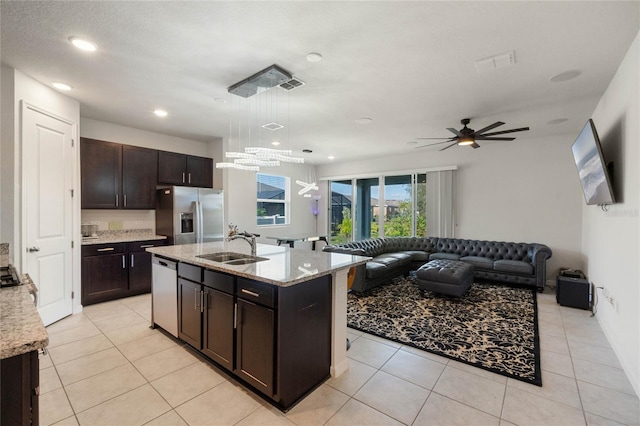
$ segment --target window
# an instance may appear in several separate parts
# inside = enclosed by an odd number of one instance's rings
[[[257,226],[280,225],[289,224],[289,193],[290,181],[288,177],[257,173]]]
[[[331,206],[330,235],[332,244],[377,237],[432,236],[452,237],[454,227],[453,204],[454,170],[443,170],[424,173],[416,173],[365,178],[357,178],[330,182],[331,194]]]

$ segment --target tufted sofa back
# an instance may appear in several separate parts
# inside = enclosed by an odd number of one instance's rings
[[[469,256],[475,256],[487,258],[494,260],[510,260],[531,262],[532,249],[530,244],[522,243],[487,241],[472,240],[445,238],[439,238],[437,245],[437,252],[458,254],[462,257]]]
[[[384,244],[385,252],[415,251],[435,252],[437,247],[438,238],[430,237],[391,237],[389,238],[384,238]]]

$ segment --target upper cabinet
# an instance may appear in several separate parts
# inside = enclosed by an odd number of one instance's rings
[[[158,160],[158,152],[155,150],[125,145],[122,145],[122,178],[123,208],[134,209],[155,209],[156,205],[156,195]]]
[[[85,138],[81,138],[81,205],[83,209],[155,209],[155,195],[157,180],[158,154],[156,150]]]
[[[80,152],[81,158],[81,202],[82,208],[104,209],[119,208],[121,201],[122,152],[120,144],[84,138],[81,138]]]
[[[174,185],[213,188],[213,160],[210,158],[187,155],[163,151],[159,151],[158,158],[158,183]]]

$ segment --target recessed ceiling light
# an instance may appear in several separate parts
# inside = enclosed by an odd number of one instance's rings
[[[160,109],[156,109],[155,111],[154,109],[154,114],[159,117],[166,117],[168,115],[167,111]]]
[[[314,52],[307,54],[307,60],[310,62],[318,62],[322,60],[322,55],[318,53]]]
[[[331,155],[327,157],[329,158],[327,159],[332,160],[336,158],[332,155]]]
[[[373,121],[372,120],[371,118],[363,117],[364,118],[355,119],[356,123],[361,124],[369,124]]]
[[[69,85],[61,82],[54,82],[53,81],[52,86],[60,90],[67,91],[71,90],[72,88],[73,87]]]
[[[279,146],[280,144],[280,142],[278,141],[274,141],[270,143],[274,146]]]
[[[568,119],[566,118],[557,118],[559,119],[554,119],[547,122],[546,124],[549,125],[555,125],[568,121]]]
[[[562,82],[567,81],[573,79],[577,77],[581,74],[581,71],[577,70],[570,70],[558,74],[551,77],[550,80],[552,82]]]
[[[89,41],[79,37],[73,36],[74,37],[69,37],[69,41],[75,46],[80,49],[86,51],[93,51],[97,50],[97,46],[93,43]]]

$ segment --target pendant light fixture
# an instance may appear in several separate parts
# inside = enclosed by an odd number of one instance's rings
[[[278,167],[281,162],[304,163],[304,158],[293,156],[292,150],[286,150],[267,148],[275,139],[282,140],[281,134],[284,130],[288,134],[288,122],[289,114],[288,91],[284,102],[277,87],[293,79],[289,72],[276,65],[272,65],[244,80],[229,87],[228,92],[233,95],[230,104],[231,113],[229,139],[229,148],[237,146],[238,151],[226,151],[225,157],[234,161],[217,163],[215,168],[231,168],[250,171],[259,171],[261,167]],[[286,124],[282,123],[285,110],[282,106],[286,106]],[[237,110],[232,110],[235,104]]]

